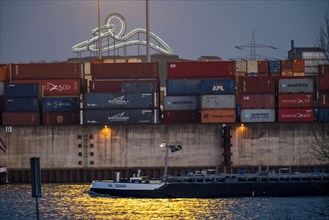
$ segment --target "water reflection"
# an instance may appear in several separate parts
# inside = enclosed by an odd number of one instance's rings
[[[290,198],[234,198],[212,199],[145,199],[123,198],[116,198],[97,196],[92,196],[88,193],[89,185],[67,184],[44,184],[42,188],[42,196],[39,200],[40,215],[41,219],[287,219],[328,219],[325,217],[318,216],[315,218],[314,213],[308,212],[328,200],[328,197]],[[35,202],[31,195],[31,189],[29,185],[12,185],[0,186],[0,219],[35,219]]]

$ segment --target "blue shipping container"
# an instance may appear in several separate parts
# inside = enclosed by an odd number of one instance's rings
[[[269,61],[269,67],[270,75],[273,74],[281,73],[281,61]]]
[[[136,108],[134,109],[143,108],[158,108],[159,104],[158,94],[148,93],[86,93],[84,94],[83,107],[86,109],[131,109]]]
[[[10,98],[19,97],[23,98],[24,97],[35,98],[40,97],[41,93],[41,88],[39,84],[37,83],[5,83],[4,94],[5,97]]]
[[[4,111],[7,112],[38,112],[40,111],[40,107],[39,100],[38,98],[6,98],[5,100],[4,107]]]
[[[319,111],[319,121],[325,122],[329,122],[329,108],[320,108]]]
[[[124,93],[159,93],[159,82],[158,80],[155,80],[151,81],[123,81],[121,84],[121,92]]]
[[[50,98],[43,98],[42,101],[42,111],[45,112],[74,112],[78,111],[78,98],[76,97],[52,97]]]
[[[233,79],[203,79],[205,80],[201,80],[201,93],[204,94],[235,94],[235,80]]]
[[[83,110],[83,124],[93,124],[106,125],[129,124],[151,124],[158,123],[158,112],[153,109],[132,109],[112,110],[101,110]]]
[[[167,95],[170,96],[190,95],[197,95],[201,94],[201,80],[195,79],[170,79],[168,80],[167,81]]]

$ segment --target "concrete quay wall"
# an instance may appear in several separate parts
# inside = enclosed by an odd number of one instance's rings
[[[181,145],[183,149],[169,155],[169,167],[205,167],[214,168],[223,166],[222,124],[202,124],[168,125],[158,124],[156,125],[118,125],[107,128],[100,126],[23,126],[7,128],[0,127],[0,136],[8,148],[6,152],[0,152],[0,165],[5,165],[9,169],[20,170],[29,168],[29,158],[34,157],[40,157],[41,169],[111,169],[164,167],[164,150],[159,147],[162,142]],[[329,123],[257,123],[243,125],[237,124],[230,124],[232,137],[232,167],[265,166],[315,166],[320,165],[314,157],[312,150],[304,141],[313,137],[313,130],[329,129]]]

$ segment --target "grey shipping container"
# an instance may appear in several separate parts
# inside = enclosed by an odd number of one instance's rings
[[[311,78],[290,78],[288,79],[279,79],[278,85],[278,89],[279,93],[313,93],[314,91],[314,80]]]
[[[235,101],[235,95],[202,95],[201,98],[201,109],[234,109],[236,104]]]
[[[3,96],[4,94],[4,82],[0,82],[0,96]]]
[[[159,105],[158,93],[85,93],[83,100],[83,105],[84,109],[128,109],[149,108],[157,108]]]
[[[244,109],[242,110],[241,111],[241,122],[274,122],[275,120],[275,110],[273,109]]]
[[[197,97],[195,96],[168,96],[164,97],[164,110],[197,110]]]
[[[101,110],[83,110],[83,124],[98,124],[102,125],[131,124],[153,124],[158,123],[158,111],[154,109],[132,109],[112,110]]]

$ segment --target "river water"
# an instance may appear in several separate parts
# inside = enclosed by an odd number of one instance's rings
[[[309,220],[317,219],[321,220],[325,219],[329,219],[329,197],[275,198],[267,197],[261,198],[261,197],[206,199],[150,199],[116,198],[106,197],[91,195],[88,193],[89,185],[85,184],[42,184],[42,197],[38,199],[40,219],[130,219],[136,219],[140,220],[149,219],[233,219],[241,220],[246,219],[271,219],[275,220],[280,219],[305,219]],[[25,220],[32,219],[36,219],[36,201],[31,195],[31,186],[28,184],[10,184],[6,185],[0,185],[0,220],[13,220],[20,219]],[[327,216],[323,215],[325,212]]]

